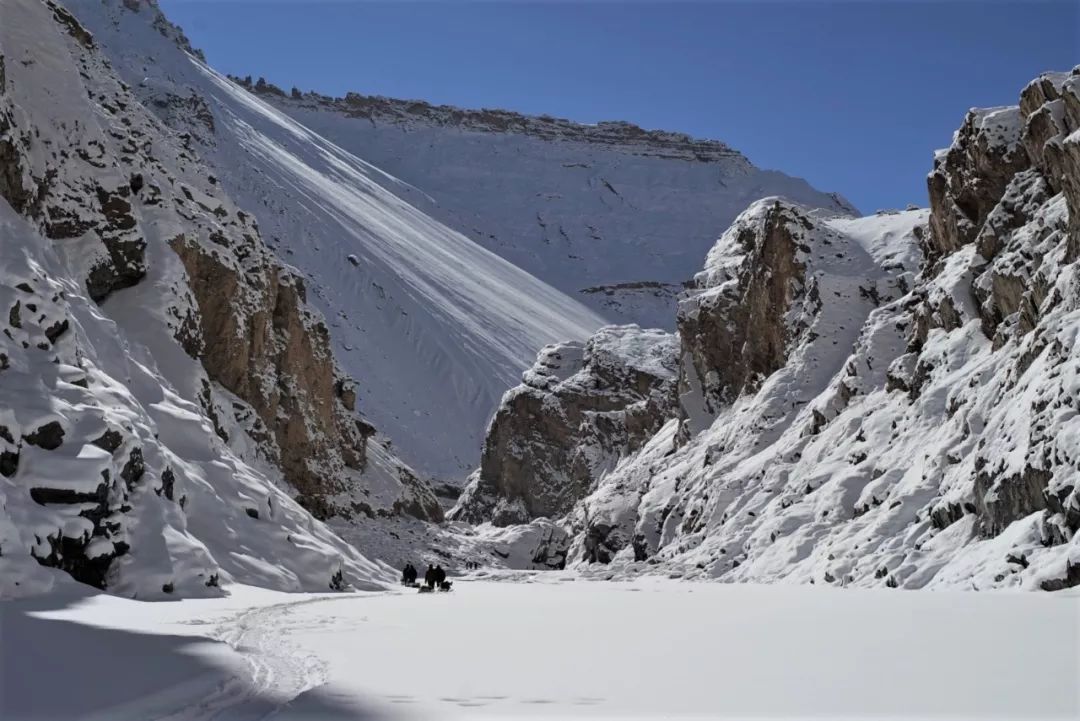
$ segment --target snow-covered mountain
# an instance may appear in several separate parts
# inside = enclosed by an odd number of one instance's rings
[[[91,30],[118,72],[144,104],[177,131],[186,134],[193,150],[212,168],[223,188],[253,214],[267,243],[305,278],[310,302],[326,316],[331,342],[344,370],[356,380],[359,406],[420,471],[450,480],[463,478],[475,464],[486,421],[504,390],[514,384],[542,345],[566,338],[584,338],[604,322],[597,314],[431,217],[409,201],[407,185],[295,121],[204,65],[152,2],[74,2],[72,10]]]
[[[452,516],[505,524],[531,517],[558,516],[566,536],[551,553],[578,564],[601,560],[605,574],[658,570],[687,577],[868,586],[1060,589],[1080,583],[1080,498],[1077,492],[1077,332],[1080,327],[1080,67],[1069,74],[1045,74],[1023,90],[1019,106],[970,111],[949,148],[938,153],[928,180],[931,208],[855,219],[821,217],[783,199],[754,202],[715,244],[678,312],[678,404],[654,404],[646,424],[664,426],[648,440],[625,443],[624,385],[609,388],[598,377],[590,386],[600,397],[579,413],[566,413],[565,381],[527,384],[506,395],[486,447],[506,449],[499,464],[482,464]],[[537,363],[555,376],[597,375],[588,362],[572,357],[569,369],[555,371],[547,350]],[[641,353],[606,341],[615,331],[605,328],[592,342],[614,349],[631,368]],[[577,473],[582,458],[597,458],[596,448],[607,450],[591,476]],[[572,439],[559,456],[546,451],[545,438]],[[559,497],[553,509],[534,501]],[[563,515],[568,497],[577,503]]]
[[[0,6],[0,382],[0,594],[27,593],[51,587],[66,571],[77,580],[138,597],[217,594],[221,583],[237,581],[289,590],[376,585],[385,580],[387,569],[371,562],[313,517],[408,513],[425,519],[442,516],[432,490],[387,450],[372,426],[357,414],[355,384],[336,365],[325,321],[305,304],[305,282],[267,250],[252,216],[236,205],[213,173],[187,148],[187,138],[164,127],[114,74],[93,36],[62,5],[38,0],[10,0]]]
[[[1080,583],[1075,433],[1080,217],[1080,72],[1043,76],[1024,90],[1019,107],[972,111],[929,177],[930,208],[855,218],[846,202],[781,174],[759,170],[724,144],[612,122],[590,126],[499,111],[470,111],[355,95],[334,99],[221,77],[149,0],[4,0],[0,16],[0,594],[32,593],[74,579],[140,598],[216,594],[231,580],[289,590],[379,586],[390,578],[387,565],[419,556],[620,575],[655,570],[685,577],[862,585],[1062,588]],[[455,484],[472,473],[447,525],[428,474]]]
[[[265,82],[240,85],[214,72],[151,1],[86,0],[70,5],[138,97],[170,127],[189,134],[192,149],[213,169],[225,189],[254,215],[267,242],[306,278],[311,303],[327,317],[332,343],[345,371],[355,378],[363,411],[394,441],[396,451],[421,472],[459,485],[477,463],[486,425],[504,390],[516,384],[540,348],[551,342],[585,338],[604,323],[615,321],[669,326],[675,299],[713,238],[752,199],[775,193],[840,214],[851,210],[843,200],[780,173],[761,171],[724,144],[617,123],[588,126],[547,118],[530,118],[503,111],[468,111],[351,95],[341,101],[310,94],[295,100]]]
[[[533,117],[503,110],[473,110],[350,93],[341,99],[297,91],[286,93],[269,82],[234,78],[290,117],[411,186],[387,185],[415,205],[486,248],[596,310],[607,322],[636,323],[646,327],[672,328],[676,296],[698,268],[713,240],[752,200],[776,194],[834,214],[858,214],[840,195],[817,191],[804,180],[757,168],[736,150],[718,141],[695,139],[680,133],[646,130],[624,121],[586,125],[548,116]]]
[[[427,471],[452,480],[474,467],[488,415],[540,347],[552,341],[586,337],[603,323],[603,317],[425,213],[408,199],[430,202],[416,190],[321,137],[210,69],[153,2],[130,0],[55,2],[16,1],[0,7],[0,75],[3,107],[0,165],[5,260],[3,296],[8,321],[0,367],[3,490],[2,541],[5,593],[39,591],[59,578],[43,567],[59,567],[84,582],[139,596],[210,593],[227,581],[309,589],[377,583],[386,571],[359,555],[356,545],[394,562],[414,549],[441,544],[471,554],[469,534],[452,541],[422,524],[443,514],[430,487],[394,453],[397,442]],[[547,527],[484,536],[511,556],[535,556],[556,533]],[[668,302],[679,286],[640,282],[625,290]],[[610,297],[611,289],[594,287],[589,292]]]

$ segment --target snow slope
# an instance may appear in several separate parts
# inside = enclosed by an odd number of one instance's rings
[[[751,201],[775,194],[834,213],[852,214],[855,210],[838,195],[817,191],[802,179],[756,168],[737,151],[717,141],[699,140],[677,133],[647,131],[625,122],[584,125],[549,117],[531,117],[500,110],[473,110],[353,94],[336,99],[309,93],[299,98],[278,94],[270,84],[250,86],[258,94],[297,121],[411,186],[384,184],[420,208],[495,253],[600,312],[609,322],[636,323],[645,327],[672,328],[675,290],[694,274],[713,240]]]
[[[190,133],[191,141],[234,199],[254,212],[264,239],[307,277],[310,300],[328,320],[335,350],[346,372],[359,382],[359,406],[419,470],[452,479],[463,478],[477,458],[484,426],[503,391],[515,383],[540,346],[559,340],[585,337],[603,323],[599,315],[431,217],[386,188],[401,190],[403,184],[230,82],[184,50],[154,6],[109,1],[73,3],[73,9],[107,51],[115,67],[147,105],[175,127]]]
[[[833,718],[870,719],[1075,718],[1080,709],[1075,683],[1078,598],[1065,595],[851,592],[824,589],[679,583],[655,578],[621,583],[584,581],[569,574],[501,577],[502,582],[458,580],[452,594],[287,595],[234,586],[231,598],[152,604],[108,597],[0,606],[5,641],[0,650],[0,714],[12,721],[34,718],[147,719],[336,719]],[[110,664],[78,664],[69,650],[91,646],[111,649]],[[69,684],[64,694],[54,692],[58,674]]]
[[[328,460],[319,444],[333,433],[328,425],[306,436],[315,386],[296,376],[286,356],[318,368],[328,384],[335,379],[333,363],[319,343],[316,320],[285,290],[274,301],[275,315],[290,322],[288,331],[257,321],[267,287],[292,288],[287,275],[257,243],[257,231],[174,136],[139,105],[98,54],[94,41],[60,5],[32,0],[12,0],[0,8],[0,308],[0,596],[31,594],[71,583],[61,570],[86,583],[140,598],[222,594],[221,584],[243,582],[285,590],[328,590],[333,585],[379,588],[388,573],[316,520],[292,498],[297,493],[276,461],[285,448],[270,437],[278,428],[209,374],[208,353],[254,347],[203,333],[198,321],[215,313],[246,326],[266,346],[239,375],[255,374],[284,407],[294,388],[305,388],[287,420],[312,463]],[[374,490],[388,505],[401,497],[400,461],[375,450],[363,466],[323,480],[331,495],[352,503]],[[182,262],[181,251],[234,280],[232,295],[216,308],[193,297],[194,281]],[[354,423],[335,399],[323,398],[325,405]]]

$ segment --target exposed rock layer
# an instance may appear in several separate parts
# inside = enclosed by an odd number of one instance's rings
[[[492,420],[479,469],[450,517],[477,523],[488,519],[499,525],[526,522],[537,517],[558,518],[593,489],[600,475],[656,432],[675,406],[675,337],[661,331],[640,329],[636,326],[613,326],[602,329],[585,344],[570,343],[543,348],[534,366],[524,374],[523,384],[508,392]]]

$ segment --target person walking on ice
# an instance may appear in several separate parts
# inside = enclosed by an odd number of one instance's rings
[[[435,567],[430,564],[429,565],[424,578],[426,586],[431,589],[434,589],[437,576]]]

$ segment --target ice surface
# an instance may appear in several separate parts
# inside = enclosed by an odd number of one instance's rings
[[[922,593],[683,583],[653,578],[620,583],[585,580],[565,573],[503,575],[500,582],[458,579],[451,594],[288,595],[234,586],[231,598],[151,604],[100,596],[46,607],[16,603],[0,606],[5,638],[0,650],[0,713],[8,720],[75,715],[117,721],[165,717],[176,720],[260,718],[276,710],[280,719],[717,718],[1075,718],[1080,709],[1076,688],[1080,600],[1074,595]],[[110,649],[109,664],[77,665],[69,650],[90,645]],[[59,670],[69,687],[63,694],[53,692]]]

